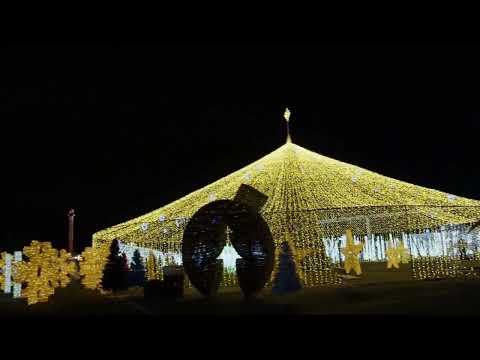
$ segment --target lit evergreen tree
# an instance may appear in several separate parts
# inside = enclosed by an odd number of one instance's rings
[[[119,244],[117,239],[112,241],[110,248],[110,253],[107,259],[107,262],[104,269],[102,281],[102,288],[106,290],[111,290],[114,292],[128,288],[128,281],[127,277],[128,273],[128,263],[126,268],[125,265],[125,261],[122,255],[119,255]]]
[[[136,249],[133,254],[132,261],[130,267],[132,271],[141,271],[145,272],[145,266],[142,258],[138,249]]]
[[[273,293],[278,295],[285,294],[297,291],[301,289],[302,287],[300,280],[296,272],[296,267],[295,260],[292,251],[287,241],[280,244],[280,253],[279,255],[277,272],[274,277],[272,291]]]
[[[130,266],[131,270],[129,274],[129,284],[133,286],[142,286],[145,282],[146,269],[142,258],[138,249],[137,248],[134,252]]]

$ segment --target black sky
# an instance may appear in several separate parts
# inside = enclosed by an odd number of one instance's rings
[[[49,241],[60,247],[66,244],[66,211],[72,206],[76,211],[78,249],[88,245],[93,232],[157,208],[248,164],[278,147],[285,139],[282,116],[285,105],[292,109],[292,129],[294,142],[309,149],[392,177],[463,196],[480,199],[480,179],[478,142],[480,131],[479,75],[480,49],[453,47],[231,47],[69,47],[1,48],[2,76],[0,80],[0,96],[2,183],[0,250],[20,248],[33,239]]]

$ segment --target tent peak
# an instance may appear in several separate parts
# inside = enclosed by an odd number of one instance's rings
[[[287,132],[287,136],[286,143],[292,143],[290,132],[289,123],[291,113],[289,109],[287,107],[284,114],[285,121],[286,119]]]

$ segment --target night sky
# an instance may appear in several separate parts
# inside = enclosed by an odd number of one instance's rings
[[[76,249],[89,245],[94,232],[158,208],[254,161],[283,144],[285,140],[284,107],[292,110],[291,124],[293,141],[310,150],[378,172],[384,175],[466,197],[480,199],[479,137],[480,133],[480,52],[479,48],[331,47],[203,47],[69,47],[1,48],[2,76],[0,80],[1,157],[2,163],[0,250],[20,249],[33,239],[53,242],[56,247],[66,247],[68,208],[76,209]]]

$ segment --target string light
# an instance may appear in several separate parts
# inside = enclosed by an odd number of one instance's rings
[[[449,278],[453,278],[458,277],[459,259],[455,256],[423,256],[412,260],[412,264],[413,278],[417,280],[425,280]]]
[[[246,181],[269,198],[260,213],[269,226],[277,246],[283,241],[286,233],[290,235],[293,250],[299,254],[305,254],[305,258],[298,264],[305,286],[315,286],[321,284],[338,283],[332,264],[325,251],[325,240],[342,237],[348,228],[357,236],[361,237],[379,234],[405,233],[430,229],[436,229],[445,224],[469,224],[480,218],[480,201],[463,198],[389,178],[365,169],[317,154],[289,141],[276,150],[257,161],[225,177],[159,209],[134,219],[98,232],[93,235],[93,244],[108,244],[115,238],[138,246],[157,250],[164,253],[181,253],[181,242],[186,222],[177,219],[188,219],[200,208],[208,203],[215,193],[215,199],[233,199],[239,186]],[[148,230],[143,231],[140,226],[149,223]],[[286,112],[285,119],[289,121],[290,113]]]

